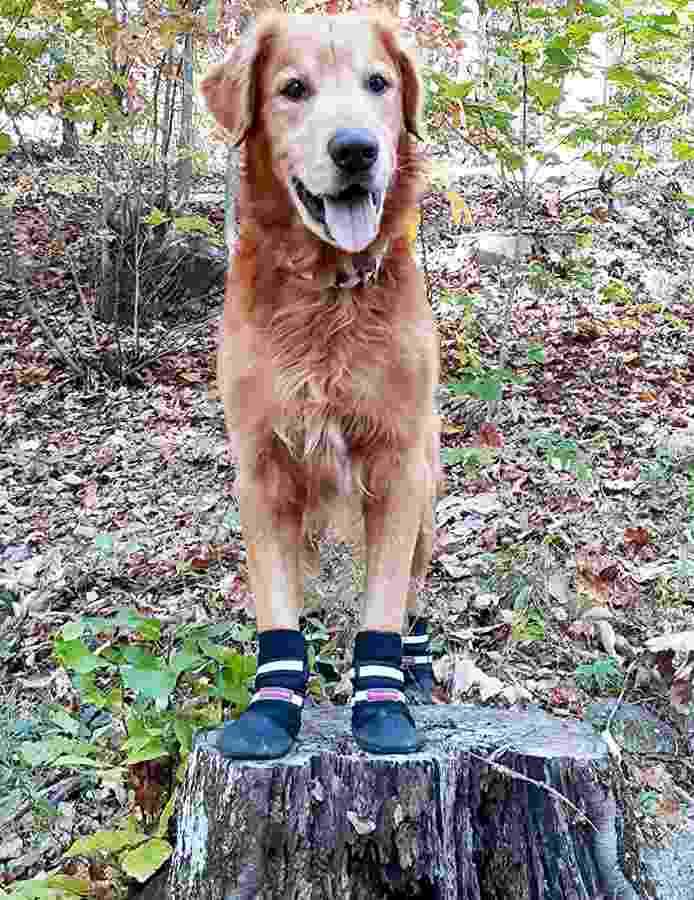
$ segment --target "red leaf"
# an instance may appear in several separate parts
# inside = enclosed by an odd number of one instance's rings
[[[579,620],[572,623],[567,630],[569,635],[574,639],[581,639],[587,642],[593,638],[595,630],[594,624],[588,621]]]
[[[503,448],[505,442],[503,436],[494,423],[485,422],[480,426],[479,435],[479,442],[481,446],[498,449]]]
[[[580,701],[578,693],[574,687],[567,687],[557,686],[550,691],[549,701],[553,707],[566,708],[577,712],[580,708]]]
[[[673,707],[679,714],[688,714],[692,700],[692,682],[691,677],[694,664],[690,664],[678,672],[677,678],[673,681],[670,692],[670,700]]]
[[[651,538],[650,533],[644,528],[640,526],[636,527],[627,527],[624,531],[624,539],[626,543],[632,543],[638,546],[644,546],[650,542]]]
[[[97,505],[97,486],[96,482],[89,482],[86,486],[83,495],[82,501],[85,508],[91,510],[95,509]]]
[[[560,191],[552,191],[545,194],[543,198],[543,211],[546,216],[553,219],[558,219],[560,216],[560,211],[559,207],[560,201]]]

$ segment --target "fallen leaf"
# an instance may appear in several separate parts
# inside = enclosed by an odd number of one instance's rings
[[[581,615],[581,619],[594,621],[605,620],[613,618],[613,613],[609,608],[600,606],[596,607],[591,607],[583,611]]]
[[[682,824],[684,817],[683,818],[682,804],[677,798],[668,796],[659,796],[656,802],[656,815],[659,821],[671,825],[675,825]]]
[[[459,702],[461,698],[470,692],[474,685],[478,683],[479,677],[483,674],[480,669],[476,666],[474,659],[466,655],[457,655],[454,660],[452,677],[451,682],[451,698],[453,702]]]
[[[456,425],[446,421],[445,418],[442,421],[442,425],[441,430],[443,434],[461,434],[467,432],[467,426],[463,425]]]
[[[544,194],[542,201],[543,211],[545,215],[552,219],[558,219],[560,216],[560,191],[549,191]]]
[[[433,668],[435,680],[441,684],[447,684],[453,667],[453,663],[450,656],[447,654],[433,661]]]
[[[571,623],[567,630],[571,638],[575,639],[582,639],[588,642],[594,636],[595,628],[592,623],[581,620]]]
[[[460,225],[461,217],[466,226],[472,226],[473,222],[473,218],[470,210],[462,196],[455,192],[449,191],[445,195],[451,206],[451,217],[455,225]]]
[[[501,511],[502,505],[499,500],[495,491],[478,494],[474,496],[464,499],[462,505],[465,510],[478,513],[481,515],[490,514]]]
[[[498,449],[503,448],[504,444],[504,437],[494,423],[486,422],[480,426],[479,433],[479,442],[480,446]]]
[[[45,367],[29,366],[20,369],[16,371],[15,376],[17,382],[22,385],[39,384],[47,380],[50,374],[51,370]]]
[[[596,627],[603,647],[608,655],[616,657],[617,656],[616,645],[616,638],[614,630],[609,622],[602,620],[597,622]]]
[[[84,490],[82,501],[84,507],[90,510],[95,509],[97,505],[97,486],[96,482],[88,482]]]
[[[680,714],[685,715],[690,712],[692,700],[692,671],[694,668],[694,663],[684,666],[676,675],[670,690],[670,701],[674,709]]]
[[[503,692],[507,685],[498,678],[481,673],[478,682],[478,687],[481,700],[485,701]]]
[[[569,583],[569,577],[567,573],[558,572],[554,572],[550,574],[548,581],[548,590],[551,596],[560,603],[565,605],[570,602]]]
[[[656,789],[661,789],[664,785],[670,781],[664,768],[661,764],[642,769],[639,773],[639,780],[644,786]]]
[[[580,706],[580,699],[577,690],[572,687],[557,686],[551,690],[549,697],[551,705],[557,707],[561,707],[574,708]]]
[[[677,633],[673,633],[649,639],[645,641],[645,646],[652,652],[658,653],[662,651],[669,650],[676,652],[694,652],[694,630]]]
[[[605,579],[597,569],[600,562],[589,555],[576,557],[576,588],[578,596],[582,595],[595,605],[607,605],[609,597],[609,586]]]
[[[625,543],[631,543],[641,547],[651,542],[651,537],[649,532],[644,527],[639,526],[637,527],[627,527],[624,531],[624,537]]]
[[[376,828],[376,822],[367,818],[359,816],[354,811],[347,811],[347,818],[357,833],[361,836],[374,832]]]
[[[200,372],[188,370],[178,371],[177,375],[180,379],[188,383],[203,383],[206,379],[202,376]]]
[[[173,849],[169,842],[158,838],[152,838],[138,847],[123,854],[119,861],[124,872],[141,883],[146,881],[159,870],[172,854]]]
[[[437,560],[443,567],[449,577],[456,579],[464,577],[471,573],[469,567],[460,562],[457,556],[453,554],[441,554]]]
[[[519,702],[526,701],[530,701],[532,697],[531,693],[525,687],[518,685],[509,685],[503,689],[501,693],[503,697],[510,705],[514,705]]]

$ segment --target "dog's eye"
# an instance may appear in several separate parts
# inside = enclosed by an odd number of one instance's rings
[[[281,94],[289,99],[297,101],[305,98],[308,94],[308,88],[304,81],[297,78],[293,78],[284,87],[281,92]]]
[[[370,91],[377,94],[383,93],[389,86],[389,82],[380,74],[372,74],[367,81],[367,86]]]

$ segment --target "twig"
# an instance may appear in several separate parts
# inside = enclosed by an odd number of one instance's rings
[[[458,640],[467,640],[469,636],[472,636],[476,634],[483,634],[492,632],[499,629],[507,627],[507,623],[502,621],[490,626],[482,626],[475,628],[471,628],[458,631],[452,631],[447,634],[447,639]]]
[[[585,813],[557,790],[547,783],[539,781],[516,771],[508,767],[493,761],[492,757],[485,757],[469,751],[469,756],[480,761],[485,763],[495,770],[512,778],[524,781],[546,791],[553,797],[566,805],[594,830],[599,835],[600,831]],[[511,748],[504,748],[504,750]]]
[[[83,289],[79,280],[72,254],[67,246],[65,246],[65,254],[69,263],[71,272],[85,317],[87,321],[94,345],[94,349],[98,349],[98,338],[92,314],[89,309]]]
[[[43,319],[39,311],[29,296],[23,283],[21,289],[23,296],[22,303],[39,326],[45,338],[66,364],[74,373],[78,378],[83,378],[85,373],[62,348]]]
[[[628,685],[628,680],[631,673],[640,660],[640,656],[637,656],[630,664],[624,676],[624,682],[622,690],[615,705],[611,711],[608,717],[603,733],[610,733],[610,729],[616,715],[623,701]]]
[[[38,798],[54,803],[61,801],[71,794],[74,790],[80,786],[84,777],[80,775],[76,776],[72,775],[62,779],[41,790],[38,795]],[[36,802],[36,798],[32,798],[22,803],[11,815],[0,818],[0,831],[26,814]]]
[[[167,355],[170,355],[178,352],[184,348],[190,337],[206,327],[213,321],[219,317],[219,312],[216,311],[199,323],[191,330],[182,335],[182,340],[176,345],[172,347],[166,347],[156,348],[144,359],[140,360],[133,365],[124,370],[123,375],[125,377],[132,374]]]

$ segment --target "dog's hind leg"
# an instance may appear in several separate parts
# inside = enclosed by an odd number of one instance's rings
[[[429,488],[430,492],[429,501],[426,503],[412,562],[411,579],[407,602],[407,613],[404,626],[402,667],[405,679],[405,693],[410,701],[416,703],[432,703],[432,690],[434,686],[434,676],[430,644],[429,625],[423,601],[424,586],[431,559],[435,530],[435,509],[437,496],[443,493],[443,483],[440,476],[439,441],[439,419],[435,416],[429,456],[430,479]]]
[[[402,665],[405,680],[404,685],[406,694],[409,700],[419,704],[432,702],[432,692],[434,681],[428,623],[422,597],[425,580],[431,557],[434,533],[433,503],[428,506],[422,521],[413,558],[410,586],[407,601],[407,614],[404,628]]]

